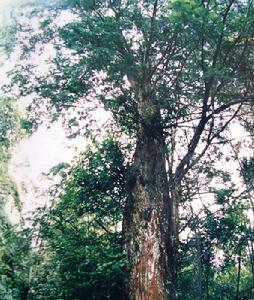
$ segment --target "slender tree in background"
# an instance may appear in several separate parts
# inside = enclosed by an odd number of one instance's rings
[[[210,146],[223,137],[223,133],[228,127],[242,112],[242,108],[253,101],[253,36],[254,14],[252,1],[217,1],[186,0],[164,1],[160,0],[96,1],[77,1],[63,1],[53,10],[54,18],[41,23],[48,35],[44,37],[40,34],[25,45],[25,51],[39,40],[42,44],[51,40],[55,46],[57,54],[47,76],[43,78],[27,67],[21,74],[19,70],[13,80],[19,82],[23,93],[36,92],[41,101],[36,100],[33,106],[38,107],[43,103],[62,112],[66,107],[79,107],[85,102],[83,114],[88,103],[98,102],[113,115],[114,119],[129,136],[135,139],[135,149],[130,169],[126,178],[126,186],[128,197],[123,221],[125,245],[129,260],[129,300],[155,300],[176,299],[178,248],[178,207],[182,199],[181,188],[186,175],[205,155]],[[67,13],[69,17],[66,23],[54,21],[59,13],[61,21]]]

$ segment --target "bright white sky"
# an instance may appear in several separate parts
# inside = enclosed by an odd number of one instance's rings
[[[33,1],[29,0],[0,0],[0,26],[6,25],[10,23],[11,21],[12,16],[14,16],[19,13],[18,8],[20,5],[31,2]]]
[[[31,136],[22,140],[14,150],[12,160],[9,169],[12,177],[17,185],[22,204],[22,216],[30,216],[30,213],[33,212],[36,207],[45,205],[47,203],[48,199],[46,191],[51,184],[52,184],[43,173],[48,173],[51,168],[61,162],[70,162],[78,151],[80,151],[85,148],[85,140],[80,138],[73,141],[67,140],[60,123],[56,123],[49,130],[45,126],[41,126],[38,131]],[[14,222],[17,220],[18,213],[13,205],[9,203],[7,210],[8,214]]]
[[[65,134],[60,123],[56,123],[49,129],[44,125],[33,135],[24,139],[15,147],[9,169],[11,175],[17,185],[18,191],[21,198],[22,206],[22,215],[27,216],[37,207],[44,204],[47,201],[46,192],[51,183],[42,174],[47,172],[55,165],[61,162],[70,162],[77,152],[85,149],[85,140],[81,138],[70,141],[66,139]],[[26,4],[32,2],[31,0],[0,0],[0,27],[11,24],[11,17],[19,14],[19,5]],[[7,79],[6,74],[14,65],[14,61],[5,61],[5,57],[0,57],[0,80],[2,84]],[[6,207],[7,212],[13,222],[17,222],[19,218],[19,214],[13,203],[9,202]],[[23,108],[27,99],[19,100],[19,106]],[[41,62],[46,57],[41,57]]]

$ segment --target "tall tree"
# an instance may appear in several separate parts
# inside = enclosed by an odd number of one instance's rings
[[[115,120],[135,141],[135,148],[131,168],[126,181],[128,196],[124,217],[124,229],[126,250],[129,258],[129,299],[148,300],[176,299],[178,236],[178,206],[181,199],[181,187],[184,177],[204,156],[207,150],[216,140],[221,138],[229,125],[241,112],[242,107],[253,101],[253,36],[254,14],[252,1],[216,0],[207,1],[195,0],[183,0],[167,1],[163,0],[93,1],[61,1],[54,13],[54,18],[41,23],[49,36],[42,38],[41,33],[30,41],[30,45],[26,44],[26,49],[38,41],[47,42],[51,39],[58,53],[50,68],[50,76],[43,77],[33,72],[35,68],[26,68],[22,76],[19,71],[14,78],[21,83],[23,92],[30,92],[32,87],[43,100],[33,103],[38,107],[42,103],[52,105],[59,111],[71,106],[81,107],[84,102],[84,113],[88,102],[98,102],[111,112]],[[61,22],[67,15],[69,20]]]

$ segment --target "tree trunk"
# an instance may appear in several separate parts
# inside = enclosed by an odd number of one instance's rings
[[[239,290],[240,286],[241,272],[241,247],[239,251],[238,261],[238,265],[237,280],[236,295],[236,300],[239,300]]]
[[[195,268],[194,279],[194,283],[193,281],[195,287],[194,290],[196,290],[195,295],[196,293],[196,298],[197,300],[204,299],[203,294],[203,279],[204,273],[203,275],[202,258],[202,253],[201,236],[199,230],[195,230],[195,248],[196,246],[195,262],[194,266]]]
[[[172,281],[169,270],[170,262],[169,252],[170,250],[170,209],[169,186],[166,172],[165,159],[165,139],[161,128],[146,129],[143,125],[138,133],[132,173],[128,182],[129,201],[126,209],[124,225],[126,248],[128,254],[130,267],[129,288],[129,300],[171,300]]]
[[[170,211],[169,220],[170,224],[169,233],[169,243],[170,241],[169,249],[170,257],[169,264],[169,268],[171,283],[171,299],[176,299],[177,287],[177,278],[178,258],[179,236],[179,193],[177,185],[178,184],[180,185],[179,181],[178,183],[171,183],[171,188]]]

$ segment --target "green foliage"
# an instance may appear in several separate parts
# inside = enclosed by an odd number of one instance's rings
[[[239,268],[239,257],[241,261],[241,266],[239,294],[240,299],[251,299],[252,282],[253,276],[250,266],[252,254],[248,251],[248,243],[252,242],[250,223],[246,213],[249,206],[244,196],[237,198],[234,196],[236,191],[222,189],[216,191],[217,205],[217,210],[205,208],[201,218],[192,220],[191,233],[188,239],[181,244],[180,259],[181,264],[179,282],[180,299],[208,299],[206,300],[224,299],[231,300],[236,298],[236,294]]]
[[[10,151],[11,147],[18,138],[20,132],[19,127],[19,120],[17,111],[13,99],[1,96],[0,101],[0,299],[7,300],[20,300],[27,299],[29,288],[30,269],[33,263],[33,256],[30,250],[31,240],[31,235],[28,230],[17,228],[10,224],[4,210],[6,202],[12,200],[19,209],[19,199],[15,185],[8,176],[8,165],[10,157]]]
[[[0,285],[0,298],[4,300],[14,299],[21,300],[26,299],[29,291],[29,284],[31,268],[33,263],[33,258],[32,253],[30,250],[31,239],[31,235],[28,230],[18,230],[14,227],[7,223],[5,223],[0,226],[0,274],[1,278]]]
[[[10,156],[10,148],[13,143],[17,140],[18,132],[18,116],[17,111],[15,108],[14,102],[12,99],[1,96],[0,101],[0,155],[1,159],[0,164],[0,189],[1,187],[0,195],[0,199],[2,206],[6,199],[9,193],[17,203],[17,195],[15,186],[11,180],[8,175],[8,163]]]
[[[17,113],[14,107],[14,103],[12,99],[4,97],[1,97],[0,102],[0,146],[2,151],[6,150],[10,146],[11,142],[13,142],[15,135],[15,128],[17,125]]]
[[[246,252],[249,225],[245,216],[246,206],[237,201],[234,187],[230,185],[230,173],[216,169],[207,157],[196,178],[191,179],[190,187],[183,181],[188,179],[188,171],[192,170],[213,144],[225,145],[226,140],[223,134],[232,120],[239,116],[243,105],[253,99],[253,39],[254,11],[252,1],[192,0],[157,1],[114,1],[108,0],[90,1],[68,0],[51,2],[51,9],[41,21],[40,32],[29,38],[23,54],[26,58],[30,50],[52,41],[57,53],[51,62],[49,73],[45,75],[33,73],[35,65],[20,65],[13,77],[13,83],[18,84],[22,95],[36,93],[35,101],[30,108],[36,123],[41,120],[41,109],[47,108],[54,120],[70,107],[85,103],[75,117],[70,113],[69,127],[76,127],[77,121],[87,121],[92,128],[86,104],[95,101],[110,111],[116,123],[129,134],[142,135],[149,139],[170,141],[167,155],[173,160],[167,164],[169,181],[173,185],[172,190],[199,189],[201,176],[208,180],[220,178],[224,187],[212,189],[218,209],[217,213],[205,206],[203,215],[190,221],[191,239],[181,246],[181,270],[180,283],[182,299],[234,299],[236,284],[229,280],[230,276],[237,280],[237,257]],[[116,142],[110,139],[95,150],[91,148],[70,168],[59,164],[51,173],[62,175],[62,182],[51,191],[56,198],[53,206],[42,215],[39,224],[39,235],[42,240],[41,253],[42,261],[37,265],[30,296],[36,299],[119,299],[123,285],[123,268],[126,262],[122,248],[122,234],[118,227],[121,222],[126,198],[125,190],[124,159]],[[242,296],[249,296],[249,264],[243,260],[247,281],[241,287]],[[250,161],[245,161],[244,174],[249,184],[252,174]],[[224,258],[220,265],[216,265],[215,258],[219,250],[223,251]],[[57,22],[66,12],[72,15],[66,23]],[[213,162],[223,155],[217,147],[217,156]],[[183,196],[179,201],[183,206],[186,200]],[[189,273],[194,270],[194,279]]]
[[[13,24],[6,26],[3,29],[1,26],[0,31],[0,35],[1,41],[0,48],[6,53],[10,53],[14,50],[16,43],[16,37],[15,35],[17,31],[17,24]]]
[[[36,268],[31,289],[31,299],[90,299],[121,299],[124,292],[124,284],[126,259],[123,250],[121,226],[123,211],[123,205],[125,201],[124,176],[124,159],[118,144],[113,139],[108,139],[100,146],[91,148],[79,157],[73,166],[66,169],[64,165],[58,166],[51,171],[58,172],[62,177],[61,183],[55,187],[58,195],[58,199],[54,206],[40,214],[39,223],[39,232],[42,243],[40,254],[44,259]]]
[[[242,161],[242,175],[245,181],[249,188],[253,189],[254,173],[254,158],[250,157],[252,158],[244,158]]]

